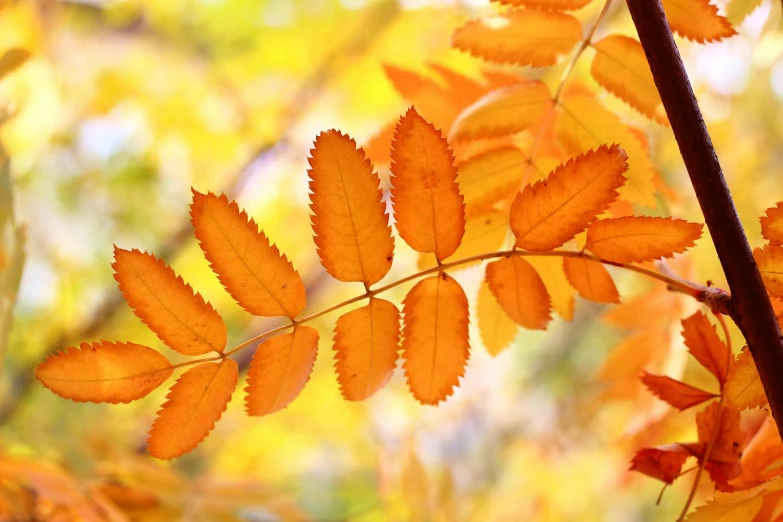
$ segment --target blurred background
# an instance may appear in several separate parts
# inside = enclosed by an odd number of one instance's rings
[[[469,18],[498,9],[481,0],[0,0],[0,139],[10,161],[0,168],[0,291],[0,504],[9,514],[36,504],[40,520],[647,520],[674,519],[687,494],[691,479],[676,482],[656,505],[661,483],[627,471],[630,455],[640,446],[695,439],[694,412],[674,413],[640,387],[630,354],[648,350],[656,367],[708,388],[709,375],[686,358],[678,321],[697,306],[636,275],[614,272],[624,303],[611,309],[583,301],[562,288],[555,292],[559,316],[546,332],[521,331],[508,349],[490,356],[472,321],[472,356],[461,388],[439,408],[422,406],[412,400],[399,369],[387,388],[363,404],[343,401],[334,375],[331,342],[335,313],[319,319],[320,351],[312,379],[291,407],[268,418],[246,417],[240,387],[214,432],[197,450],[171,463],[147,457],[144,440],[167,387],[128,405],[77,404],[55,396],[36,381],[32,369],[50,353],[89,339],[128,340],[156,347],[178,361],[124,304],[111,274],[112,245],[152,251],[165,260],[222,313],[229,327],[229,347],[280,324],[245,314],[218,283],[193,238],[188,213],[192,189],[226,193],[249,212],[304,276],[310,314],[362,292],[361,285],[335,282],[320,266],[311,237],[306,170],[308,151],[319,131],[337,127],[368,147],[386,187],[389,163],[374,137],[414,102],[425,114],[427,101],[404,87],[423,82],[443,87],[454,72],[481,83],[493,72],[543,79],[554,92],[569,56],[550,69],[490,66],[450,48],[451,33]],[[779,0],[718,2],[740,33],[724,42],[700,45],[678,40],[752,246],[761,245],[758,216],[783,197],[783,110],[783,38]],[[661,175],[656,208],[643,211],[703,221],[670,130],[641,118],[609,95],[600,100],[648,134],[651,158]],[[675,259],[668,268],[693,280],[726,286],[708,236],[686,259]],[[624,2],[614,2],[597,33],[635,34]],[[385,282],[416,272],[417,256],[399,240],[394,267]],[[475,306],[482,271],[474,267],[455,272]],[[591,88],[589,51],[577,64],[573,78]],[[601,1],[575,12],[582,22],[595,20]],[[410,285],[389,292],[398,304]],[[246,369],[251,351],[236,356]]]

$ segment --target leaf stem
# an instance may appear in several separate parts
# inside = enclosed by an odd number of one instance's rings
[[[198,364],[205,362],[211,362],[221,360],[224,356],[222,353],[221,355],[200,359],[191,360],[182,362],[174,365],[170,368],[175,369],[190,366]]]
[[[563,257],[580,258],[629,270],[666,283],[669,287],[697,299],[701,292],[700,285],[689,283],[661,273],[638,266],[604,260],[584,251],[575,251],[557,250],[541,252],[532,252],[517,250],[504,250],[481,254],[446,263],[442,263],[438,266],[423,270],[373,290],[369,290],[362,294],[291,323],[273,329],[251,338],[218,357],[227,357],[249,346],[257,343],[273,335],[313,320],[351,304],[387,291],[410,281],[429,275],[470,263],[479,262],[503,257],[507,258],[516,256],[527,257]],[[198,362],[215,360],[217,359],[204,359],[188,364],[194,364]],[[189,365],[184,363],[176,367]]]
[[[545,132],[554,114],[555,109],[558,105],[566,84],[578,61],[584,52],[591,44],[593,36],[599,25],[608,12],[612,0],[606,0],[601,10],[586,36],[581,42],[579,47],[562,73],[556,93],[552,99],[552,103],[537,134],[531,150],[523,177],[522,186],[528,185],[529,181],[529,170],[533,163],[538,148],[543,138]]]
[[[694,497],[700,481],[701,476],[709,460],[710,455],[717,441],[720,430],[723,412],[723,397],[721,396],[719,403],[719,410],[710,440],[707,445],[698,468],[691,490],[681,513],[676,522],[682,522],[685,518],[687,514]]]
[[[733,353],[732,352],[732,343],[727,324],[722,314],[714,312],[713,313],[720,325],[723,331],[724,339],[727,345],[729,354]]]

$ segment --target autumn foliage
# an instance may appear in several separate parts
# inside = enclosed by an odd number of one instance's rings
[[[436,405],[448,399],[463,378],[471,355],[470,322],[477,322],[482,343],[494,356],[511,344],[519,327],[544,331],[556,315],[571,319],[574,292],[586,300],[611,305],[623,301],[612,277],[616,270],[629,270],[667,282],[672,289],[704,302],[705,287],[677,280],[649,263],[683,254],[702,237],[703,225],[654,213],[659,177],[652,164],[644,134],[607,109],[587,86],[565,85],[571,68],[554,94],[544,82],[488,70],[480,81],[434,66],[441,83],[389,64],[386,75],[411,106],[363,149],[345,132],[329,129],[316,136],[307,161],[314,248],[325,270],[336,280],[363,284],[364,293],[324,311],[308,311],[305,285],[297,269],[247,213],[227,197],[193,189],[190,212],[195,238],[221,285],[246,312],[255,316],[288,318],[289,323],[233,347],[227,345],[227,328],[221,314],[164,262],[151,253],[115,247],[113,268],[121,293],[138,318],[170,349],[191,358],[175,366],[157,349],[127,341],[85,342],[52,355],[35,369],[41,383],[59,396],[81,402],[125,403],[146,396],[182,368],[151,428],[146,448],[153,457],[170,460],[191,451],[208,435],[236,393],[242,394],[248,416],[267,416],[288,407],[308,383],[319,349],[319,332],[305,323],[334,310],[333,357],[337,383],[345,400],[364,401],[382,389],[400,364],[412,396],[423,405]],[[697,440],[638,449],[630,468],[668,484],[680,478],[689,459],[695,462],[696,483],[705,472],[724,496],[695,511],[693,521],[737,510],[752,519],[783,496],[781,473],[767,468],[783,451],[774,423],[766,419],[751,437],[742,430],[741,411],[766,406],[766,397],[749,350],[732,353],[723,317],[714,312],[720,333],[704,309],[681,320],[682,339],[691,356],[715,378],[709,390],[646,369],[655,333],[639,333],[623,341],[597,378],[610,381],[627,372],[629,387],[642,383],[650,393],[677,410],[702,407],[696,416]],[[669,124],[641,46],[635,38],[614,34],[592,40],[599,18],[584,39],[582,24],[571,13],[591,0],[500,0],[505,11],[466,23],[453,34],[453,47],[490,63],[548,67],[576,48],[575,62],[589,46],[595,51],[590,71],[597,84],[646,118],[666,128]],[[706,43],[732,36],[734,29],[707,0],[663,0],[673,31],[688,39]],[[768,244],[754,254],[771,297],[783,299],[783,203],[760,219]],[[419,254],[419,273],[383,285],[401,240]],[[469,314],[469,297],[453,273],[461,267],[484,263],[476,317]],[[237,392],[241,372],[231,354],[255,347],[244,390]],[[414,283],[400,304],[380,297],[381,293],[410,281]],[[377,170],[388,166],[391,172],[388,202]]]

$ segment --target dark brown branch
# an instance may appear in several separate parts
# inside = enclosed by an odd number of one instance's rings
[[[659,0],[626,0],[678,145],[715,246],[732,294],[732,317],[744,335],[755,361],[770,404],[771,410],[778,426],[783,426],[783,344],[779,327],[721,169],[720,165],[663,10]]]

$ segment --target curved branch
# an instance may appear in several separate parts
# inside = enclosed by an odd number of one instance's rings
[[[626,0],[682,156],[715,246],[732,294],[731,316],[743,333],[757,366],[774,417],[779,427],[783,424],[783,344],[778,323],[724,178],[720,165],[662,7],[659,0]]]
[[[373,290],[368,289],[364,293],[344,301],[318,312],[267,331],[251,338],[219,356],[224,357],[229,356],[249,346],[255,345],[273,335],[313,320],[349,305],[363,300],[422,277],[467,264],[500,258],[521,257],[542,257],[579,258],[632,271],[662,282],[666,283],[669,289],[688,295],[701,302],[708,304],[705,298],[709,289],[699,284],[690,282],[642,267],[631,264],[620,263],[604,260],[592,254],[580,251],[554,250],[550,251],[532,252],[517,250],[502,250],[477,255],[445,263],[441,263],[434,267],[420,271]],[[714,313],[725,313],[724,308],[713,309]],[[199,360],[191,363],[195,364],[203,361]],[[726,295],[729,301],[731,296]]]

